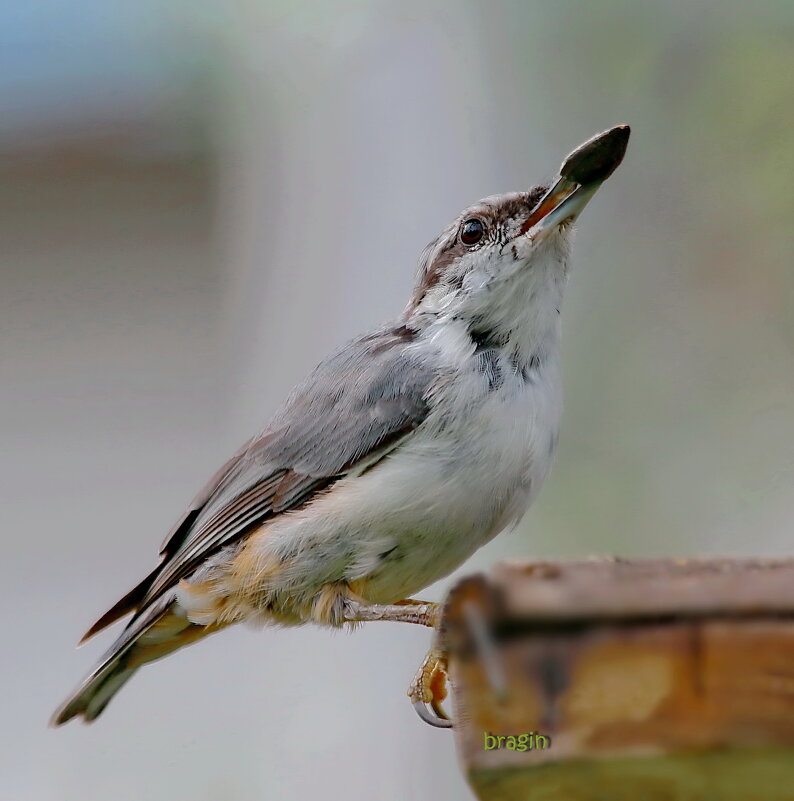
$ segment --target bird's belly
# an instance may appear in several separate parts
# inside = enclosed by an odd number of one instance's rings
[[[526,418],[515,418],[511,425],[483,424],[480,431],[457,443],[457,447],[441,447],[436,454],[427,454],[433,447],[418,439],[416,446],[394,455],[392,462],[372,481],[390,501],[382,506],[382,519],[372,529],[393,543],[392,550],[381,548],[378,559],[360,583],[368,599],[374,602],[387,603],[413,594],[450,573],[499,532],[518,521],[531,503],[547,474],[556,440],[556,426],[541,432]]]

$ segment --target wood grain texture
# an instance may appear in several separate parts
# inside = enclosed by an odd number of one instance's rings
[[[474,576],[460,582],[448,597],[441,634],[449,654],[459,756],[478,797],[491,801],[512,799],[575,800],[656,799],[794,801],[794,561],[604,562],[498,566],[490,577]],[[529,735],[524,744],[534,743],[532,732],[549,738],[550,746],[516,750],[521,742],[504,739],[498,749],[485,736]],[[484,645],[472,618],[484,621],[490,645]]]

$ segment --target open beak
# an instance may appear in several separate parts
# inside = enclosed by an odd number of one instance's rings
[[[629,125],[619,125],[595,136],[581,145],[568,155],[560,169],[560,177],[541,199],[521,228],[519,235],[528,234],[532,240],[556,230],[563,223],[574,221],[604,181],[612,174],[622,161],[625,154],[630,133]]]

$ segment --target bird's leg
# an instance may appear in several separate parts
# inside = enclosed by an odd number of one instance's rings
[[[365,604],[348,598],[345,603],[345,620],[352,623],[379,620],[412,623],[434,628],[437,626],[440,615],[440,604],[432,602],[427,602],[411,599],[407,599],[394,604]]]
[[[415,709],[421,718],[431,725],[441,728],[451,727],[452,723],[442,708],[441,703],[447,696],[446,684],[447,676],[447,657],[439,643],[438,632],[442,609],[442,604],[409,599],[392,604],[365,604],[348,598],[345,602],[345,620],[352,623],[380,620],[411,623],[428,626],[434,629],[433,645],[411,683],[408,694]]]

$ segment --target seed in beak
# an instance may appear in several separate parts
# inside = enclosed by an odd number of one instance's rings
[[[624,158],[630,134],[630,126],[621,125],[597,135],[575,149],[565,160],[560,170],[560,175],[582,185],[605,181],[615,170]]]

